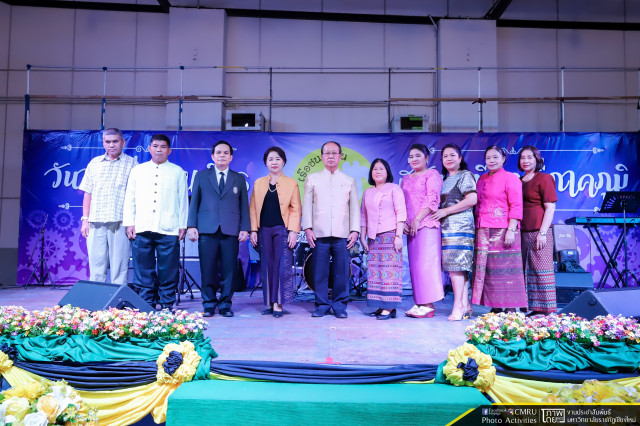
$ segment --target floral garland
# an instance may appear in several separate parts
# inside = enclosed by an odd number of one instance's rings
[[[120,310],[113,308],[103,311],[91,311],[67,305],[62,307],[58,306],[40,311],[36,310],[32,311],[16,306],[0,307],[0,336],[17,337],[87,335],[96,337],[107,336],[115,340],[130,338],[153,339],[163,338],[178,339],[190,339],[202,337],[207,324],[203,319],[201,313],[190,314],[186,311],[180,310],[173,313],[167,312],[157,312],[145,313],[130,309]]]
[[[640,403],[640,389],[636,386],[624,386],[616,381],[606,382],[601,382],[597,380],[588,380],[580,384],[570,385],[564,386],[554,393],[544,397],[541,402],[546,403],[617,403],[636,404]]]
[[[76,391],[64,381],[52,383],[46,383],[32,382],[17,386],[0,393],[0,424],[25,425],[35,425],[39,426],[72,424],[83,425],[98,425],[97,410],[84,403]]]
[[[530,344],[546,339],[550,339],[588,344],[599,346],[601,342],[624,342],[630,344],[640,344],[640,325],[635,319],[626,317],[609,315],[597,317],[590,321],[573,314],[553,314],[537,317],[526,317],[521,313],[503,313],[487,313],[475,321],[467,328],[465,333],[468,339],[475,344],[484,344],[496,340],[507,342],[523,340]]]

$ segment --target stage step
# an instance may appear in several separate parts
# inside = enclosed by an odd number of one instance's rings
[[[481,405],[488,405],[489,401],[475,388],[436,384],[392,384],[358,385],[296,384],[282,383],[212,380],[201,380],[182,384],[169,398],[167,421],[168,426],[251,424],[270,425],[328,425],[332,424],[349,425],[387,425],[391,424],[416,425],[445,425],[467,411]]]

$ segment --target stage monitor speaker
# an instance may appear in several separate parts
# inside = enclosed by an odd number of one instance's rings
[[[595,289],[592,277],[589,272],[579,272],[575,273],[571,272],[555,272],[556,288],[556,297],[558,307],[564,307],[586,291]]]
[[[587,291],[583,293],[561,310],[561,313],[572,313],[590,320],[601,315],[621,315],[627,317],[640,317],[640,288],[635,287],[631,288],[626,288],[597,291]]]
[[[120,309],[127,308],[137,309],[142,312],[154,312],[154,308],[145,301],[129,287],[116,284],[86,281],[78,281],[57,304],[61,306],[70,305],[92,311],[104,310],[112,307]]]

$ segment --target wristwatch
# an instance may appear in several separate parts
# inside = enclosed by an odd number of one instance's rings
[[[544,236],[546,236],[547,233],[545,232],[539,231],[539,235]]]
[[[89,217],[87,216],[83,216],[79,219],[81,219],[81,221],[87,220],[88,222]]]

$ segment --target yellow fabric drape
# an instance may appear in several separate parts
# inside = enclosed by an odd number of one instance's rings
[[[121,426],[135,423],[151,412],[156,423],[165,422],[168,405],[168,398],[183,382],[191,380],[201,359],[191,342],[186,341],[179,344],[167,344],[157,362],[158,368],[157,381],[153,383],[124,389],[107,391],[77,391],[81,398],[89,405],[97,408],[100,425],[108,425]],[[31,382],[50,382],[46,379],[14,366],[12,361],[0,350],[0,373],[12,387]],[[164,370],[162,365],[171,351],[179,351],[183,356],[183,362],[171,377]]]
[[[156,423],[165,422],[168,403],[168,398],[181,384],[160,384],[156,383],[118,390],[97,392],[76,390],[83,400],[89,405],[98,408],[99,425],[128,425],[138,421],[151,412]],[[12,387],[32,382],[50,382],[45,378],[31,373],[14,366],[1,374]]]
[[[11,387],[24,384],[31,382],[39,382],[46,379],[22,369],[14,366],[12,366],[4,370],[0,370],[0,376],[4,377]]]
[[[91,392],[87,391],[77,391],[86,403],[98,408],[99,425],[112,425],[117,426],[133,424],[141,419],[151,412],[155,422],[160,423],[166,421],[166,416],[169,396],[178,388],[180,384],[163,384],[154,383],[120,390]]]
[[[565,383],[555,383],[512,378],[501,376],[496,376],[495,384],[486,393],[498,403],[540,403],[543,397],[550,393],[555,393],[561,388],[571,384]],[[630,377],[632,378],[617,379],[609,381],[602,381],[605,383],[616,382],[624,386],[636,386],[640,385],[640,377]]]

